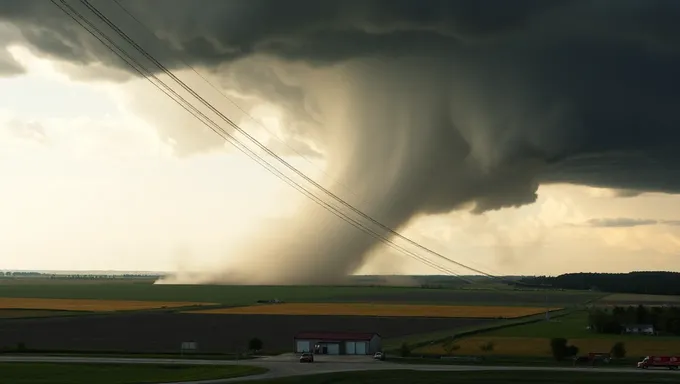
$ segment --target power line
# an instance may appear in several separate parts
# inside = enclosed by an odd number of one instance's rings
[[[126,56],[142,68],[143,73],[123,57],[94,33],[67,11],[51,0],[54,4],[77,22],[135,70],[157,87],[160,87],[150,79],[152,77],[178,98],[174,98],[164,91],[168,96],[208,127],[237,148],[269,170],[273,171],[283,177],[287,183],[313,200],[318,204],[325,207],[341,218],[357,228],[361,229],[389,245],[391,244],[404,253],[421,261],[441,271],[442,267],[399,246],[384,236],[379,234],[341,212],[336,207],[323,201],[272,166],[259,156],[253,153],[254,157],[247,153],[252,151],[197,109],[159,79],[150,71],[131,58],[124,50],[114,43],[102,32],[63,0],[61,2]],[[397,237],[404,239],[409,243],[449,262],[492,278],[499,278],[482,271],[450,259],[421,245],[402,235],[365,214],[327,190],[292,166],[287,162],[251,136],[185,84],[120,29],[86,0],[80,0],[90,10],[166,74],[181,85],[185,90],[200,101],[212,111],[266,152],[278,160],[291,170],[345,206]],[[453,271],[443,268],[446,272],[456,275]],[[189,104],[191,110],[181,103]],[[198,118],[197,114],[203,116]],[[203,120],[207,119],[210,123]]]
[[[87,0],[79,0],[126,41],[156,65],[160,69],[174,80],[183,88],[226,122],[256,145],[288,168],[332,198],[359,215],[377,225],[387,232],[432,255],[443,260],[454,264],[460,267],[479,273],[488,277],[497,278],[497,277],[476,268],[474,268],[449,258],[416,242],[366,214],[319,184],[315,181],[300,171],[249,134],[194,91],[178,78],[162,64],[158,61],[112,22]]]
[[[176,102],[200,121],[239,150],[271,171],[280,176],[285,182],[317,203],[330,211],[356,228],[366,232],[373,237],[398,250],[408,256],[416,259],[440,271],[457,277],[465,281],[470,282],[452,271],[406,249],[393,242],[388,238],[374,231],[343,213],[336,207],[325,202],[272,166],[241,143],[234,137],[225,131],[211,119],[197,109],[136,60],[129,55],[98,28],[91,23],[79,12],[63,0],[60,0],[66,9],[57,4],[55,0],[49,0],[56,6],[75,21],[134,70],[145,78],[169,97]]]
[[[227,95],[210,81],[178,53],[178,58],[185,67],[189,69],[198,76],[214,90],[220,94],[225,99],[238,109],[252,121],[259,125],[259,126],[278,139],[278,141],[285,145],[310,164],[316,167],[325,175],[329,178],[331,182],[341,186],[348,192],[355,196],[361,201],[362,199],[351,190],[350,187],[343,183],[330,177],[330,175],[310,160],[304,155],[288,144],[286,141],[270,130],[262,123],[251,115],[235,101]],[[120,0],[113,0],[118,7],[133,20],[146,31],[149,35],[154,37],[160,43],[164,42],[141,20],[131,11],[122,4]]]
[[[312,161],[306,156],[287,143],[287,142],[274,132],[267,128],[265,124],[255,118],[250,114],[236,102],[211,82],[193,66],[180,56],[177,58],[182,62],[185,67],[189,69],[198,76],[214,90],[239,110],[252,121],[257,124],[300,157],[321,171],[331,182],[344,188],[344,190],[350,193],[360,200],[362,200],[358,195],[354,193],[350,187],[340,181],[333,178],[324,170]],[[162,43],[162,42],[154,32],[118,0],[113,0],[117,6],[146,31],[147,33],[155,38]]]

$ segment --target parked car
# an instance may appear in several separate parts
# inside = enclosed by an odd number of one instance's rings
[[[376,352],[373,358],[377,360],[385,360],[385,356],[383,352]]]
[[[310,363],[313,362],[314,362],[314,357],[312,353],[305,352],[300,356],[299,360],[301,363],[306,362]]]

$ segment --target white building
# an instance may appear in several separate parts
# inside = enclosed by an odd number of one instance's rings
[[[381,350],[381,336],[376,333],[329,332],[304,332],[298,334],[294,337],[295,343],[295,349],[296,353],[309,352],[316,354],[341,355],[371,355]]]
[[[627,324],[629,325],[624,325],[624,332],[628,334],[642,334],[653,335],[655,334],[655,330],[653,325],[651,324]]]

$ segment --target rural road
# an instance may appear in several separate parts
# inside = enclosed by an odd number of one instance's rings
[[[638,370],[634,368],[585,368],[551,367],[490,366],[402,364],[369,360],[368,358],[343,358],[323,359],[311,364],[301,364],[293,357],[268,357],[242,361],[183,359],[143,358],[76,357],[59,356],[0,356],[0,362],[69,363],[99,363],[122,364],[173,364],[196,365],[231,365],[242,364],[267,368],[269,372],[259,375],[230,379],[190,382],[185,382],[181,384],[224,384],[228,383],[313,374],[352,371],[377,370],[394,370],[398,369],[428,371],[562,371],[652,373],[668,373],[668,370]]]

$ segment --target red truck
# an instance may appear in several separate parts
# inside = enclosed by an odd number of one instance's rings
[[[672,370],[678,369],[680,366],[680,356],[647,356],[641,361],[636,364],[638,368],[646,369],[652,367],[665,367]]]

